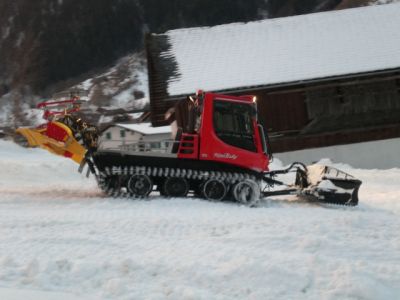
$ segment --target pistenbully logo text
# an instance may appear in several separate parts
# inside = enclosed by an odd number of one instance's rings
[[[236,160],[238,156],[234,154],[226,153],[214,153],[214,157],[219,158],[231,159]]]

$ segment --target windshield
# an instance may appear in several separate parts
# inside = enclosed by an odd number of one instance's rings
[[[221,140],[230,145],[254,152],[257,151],[254,141],[254,131],[252,117],[254,113],[254,109],[251,104],[224,101],[220,100],[214,100],[214,128],[217,135]]]

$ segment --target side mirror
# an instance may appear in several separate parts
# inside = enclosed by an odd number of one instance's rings
[[[259,132],[261,136],[262,144],[263,148],[263,152],[267,155],[271,162],[273,160],[273,156],[270,144],[269,137],[265,132],[263,126],[260,124],[257,125]]]
[[[258,118],[257,109],[256,105],[251,105],[251,117],[257,120]]]

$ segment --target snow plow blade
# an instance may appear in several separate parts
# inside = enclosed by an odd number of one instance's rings
[[[322,203],[329,203],[341,205],[356,206],[358,203],[358,191],[361,184],[361,181],[346,173],[335,168],[317,164],[307,166],[307,180],[308,186],[304,187],[300,192],[300,195]]]
[[[40,128],[26,128],[22,127],[17,129],[16,132],[25,138],[27,146],[32,147],[40,147],[54,154],[66,157],[71,159],[77,163],[80,164],[85,155],[86,150],[74,137],[71,130],[65,124],[58,122],[49,122],[46,127]]]
[[[340,205],[355,206],[358,204],[358,191],[362,182],[350,175],[333,167],[317,164],[306,166],[300,162],[295,162],[285,169],[279,170],[275,170],[264,173],[263,179],[267,186],[268,190],[262,193],[264,197],[288,195],[295,195],[308,201],[323,203],[328,203]],[[292,184],[283,183],[285,182],[276,179],[278,177],[295,171],[295,182]],[[285,186],[285,189],[271,190],[274,186]]]

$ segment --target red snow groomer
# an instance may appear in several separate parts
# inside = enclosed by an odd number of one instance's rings
[[[145,198],[153,191],[158,191],[161,195],[169,197],[185,197],[190,194],[214,201],[231,200],[254,207],[263,197],[286,195],[294,195],[312,201],[354,206],[358,204],[358,192],[361,182],[350,175],[330,167],[316,164],[309,166],[296,162],[281,170],[269,170],[269,164],[272,157],[268,136],[257,119],[257,104],[253,96],[234,96],[200,92],[175,105],[174,138],[167,140],[149,142],[121,143],[111,149],[102,147],[97,128],[81,120],[76,114],[80,105],[79,97],[63,101],[52,101],[39,104],[45,111],[46,124],[34,129],[25,128],[16,130],[28,139],[32,145],[42,147],[53,153],[68,157],[80,164],[79,172],[88,164],[88,171],[94,174],[101,189],[109,196],[125,196],[135,198]],[[285,182],[290,172],[292,176],[290,183]]]
[[[268,137],[262,126],[257,119],[257,106],[254,96],[234,96],[200,92],[175,105],[176,134],[174,139],[162,141],[152,148],[152,144],[139,142],[119,146],[114,149],[100,149],[89,149],[81,165],[80,171],[86,162],[91,172],[95,174],[101,189],[109,195],[139,198],[147,197],[151,192],[157,190],[162,195],[170,197],[185,197],[190,193],[213,201],[232,200],[254,207],[262,197],[285,195],[294,195],[313,201],[355,206],[358,202],[358,192],[361,182],[350,175],[331,167],[320,165],[312,165],[307,167],[301,163],[295,162],[285,169],[272,171],[268,168],[272,155]],[[285,183],[279,177],[287,177],[287,173],[293,173],[293,182]]]

